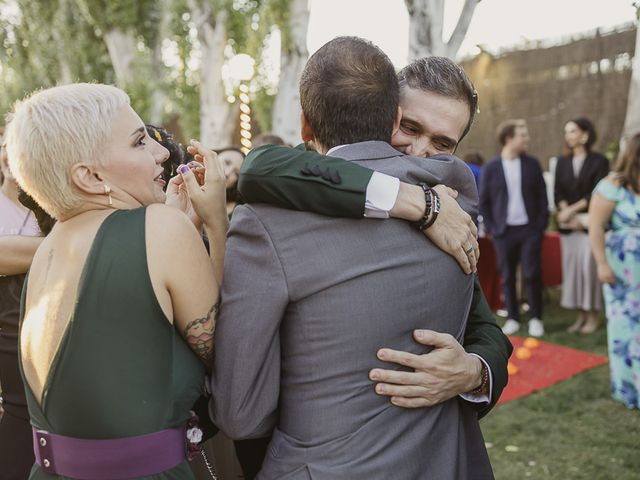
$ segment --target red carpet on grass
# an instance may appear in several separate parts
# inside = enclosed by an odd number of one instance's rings
[[[497,404],[502,404],[543,389],[591,368],[607,363],[607,358],[597,355],[566,347],[540,341],[537,348],[531,349],[531,359],[520,359],[515,356],[518,348],[523,346],[524,338],[516,336],[509,336],[514,348],[514,353],[509,361],[519,369],[514,375],[510,375],[508,383]]]

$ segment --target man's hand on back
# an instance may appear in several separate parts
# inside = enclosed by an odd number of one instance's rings
[[[430,345],[435,348],[430,352],[420,355],[384,348],[378,351],[378,358],[386,362],[391,362],[415,370],[410,372],[405,371],[378,369],[370,370],[369,378],[376,382],[376,393],[391,397],[391,401],[394,405],[407,408],[427,407],[438,404],[456,396],[470,391],[478,387],[481,382],[482,361],[477,357],[467,353],[464,349],[451,335],[428,330],[416,330],[414,334],[415,340],[424,345]]]
[[[465,273],[469,274],[476,271],[479,254],[479,247],[477,239],[477,229],[470,215],[465,212],[456,201],[457,191],[443,185],[438,185],[432,188],[439,194],[441,206],[440,213],[434,224],[423,232],[438,248],[455,258]]]

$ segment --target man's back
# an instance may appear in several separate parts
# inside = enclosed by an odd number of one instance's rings
[[[267,433],[275,421],[274,411],[279,410],[276,430],[260,478],[423,478],[471,478],[466,466],[470,463],[483,479],[491,476],[475,412],[457,398],[428,409],[400,409],[375,393],[367,371],[383,364],[376,359],[376,351],[383,346],[420,354],[425,349],[411,340],[413,328],[430,328],[462,339],[472,294],[472,277],[464,275],[454,260],[425,240],[424,236],[403,222],[337,219],[261,205],[242,207],[235,212],[229,239],[222,312],[218,331],[214,389],[223,392],[215,403],[214,417],[231,436],[257,436]],[[462,162],[411,159],[401,157],[388,145],[378,141],[344,147],[335,154],[350,159],[379,158],[358,163],[411,180],[434,180],[427,170],[462,175],[473,192],[473,176]],[[245,293],[258,298],[240,298],[243,286],[250,290]],[[239,302],[258,302],[255,309]],[[256,318],[237,319],[253,312]],[[265,267],[256,272],[255,261]],[[236,379],[228,377],[234,367]]]

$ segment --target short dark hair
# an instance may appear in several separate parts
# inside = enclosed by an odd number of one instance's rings
[[[438,94],[465,102],[469,108],[469,120],[465,129],[459,140],[463,139],[470,130],[478,109],[478,95],[472,82],[461,67],[447,57],[431,56],[415,60],[401,70],[398,74],[399,83],[401,88],[408,87]]]
[[[50,216],[33,198],[20,188],[18,188],[18,199],[23,206],[32,211],[36,220],[41,233],[45,236],[49,234],[56,222],[56,219]]]
[[[339,145],[374,140],[390,142],[399,104],[399,88],[396,74],[393,64],[384,52],[369,41],[355,37],[337,37],[326,44],[311,56],[305,67],[300,80],[300,94],[302,110],[318,142],[327,149]]]
[[[522,119],[510,119],[500,123],[497,129],[497,134],[498,140],[501,146],[505,145],[507,140],[514,137],[516,128],[521,127],[527,127],[526,121]]]
[[[591,152],[591,148],[596,141],[597,140],[597,136],[595,128],[592,122],[588,118],[584,117],[578,117],[568,121],[567,123],[571,122],[576,124],[581,131],[587,135],[587,140],[584,146],[588,153]]]

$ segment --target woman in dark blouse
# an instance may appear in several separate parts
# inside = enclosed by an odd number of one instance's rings
[[[578,316],[574,324],[567,331],[587,334],[596,330],[598,326],[602,307],[602,292],[597,276],[596,267],[587,233],[587,212],[592,191],[600,179],[604,178],[609,170],[609,162],[603,155],[591,149],[596,140],[596,133],[592,122],[585,118],[577,118],[567,122],[565,126],[565,154],[558,159],[555,175],[554,197],[557,209],[557,220],[561,235],[563,280],[561,307],[577,310]]]

